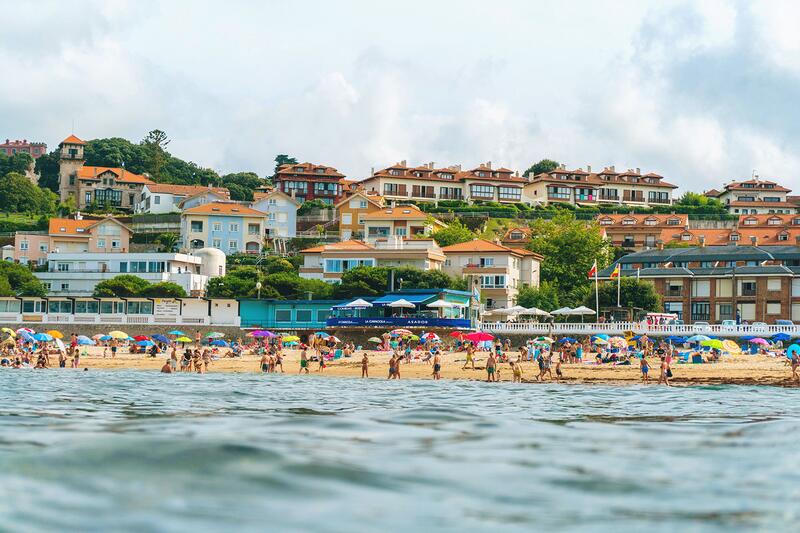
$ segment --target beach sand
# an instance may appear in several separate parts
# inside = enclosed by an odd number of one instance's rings
[[[709,364],[672,364],[673,377],[670,381],[673,385],[732,384],[795,386],[790,380],[791,372],[785,358],[747,355],[725,355],[720,362]],[[637,384],[642,381],[638,363],[628,366],[584,364],[562,364],[563,384]],[[168,356],[164,355],[153,358],[121,351],[115,359],[102,357],[102,348],[90,347],[88,356],[81,357],[80,368],[99,369],[142,369],[159,370]],[[459,352],[444,354],[441,374],[443,379],[485,380],[486,374],[484,368],[487,352],[478,352],[475,363],[476,370],[462,370],[466,354]],[[331,361],[322,373],[317,372],[318,362],[309,362],[310,373],[314,375],[349,377],[361,377],[361,350],[353,358]],[[209,372],[259,373],[260,356],[246,355],[240,358],[221,358],[211,363]],[[370,358],[369,374],[371,379],[386,379],[388,375],[388,362],[390,354],[386,352],[368,351]],[[401,379],[431,379],[432,365],[425,363],[413,362],[401,365]],[[284,350],[285,356],[283,366],[286,374],[297,374],[299,369],[299,350]],[[533,363],[527,362],[522,364],[524,381],[534,383],[539,368]],[[657,358],[649,358],[651,383],[657,382],[659,362]],[[501,381],[511,381],[512,373],[509,364],[499,364]],[[517,352],[512,352],[511,357],[516,360]],[[552,370],[555,376],[555,362]]]

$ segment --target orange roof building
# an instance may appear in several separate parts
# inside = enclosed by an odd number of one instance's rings
[[[306,162],[302,163],[281,165],[273,178],[273,182],[278,189],[302,203],[305,201],[316,200],[332,205],[340,200],[346,191],[351,188],[352,182],[346,180],[344,175],[335,168],[328,166]]]
[[[218,249],[227,254],[243,253],[256,254],[261,252],[266,235],[265,228],[266,214],[257,210],[236,202],[209,202],[186,209],[181,213],[181,246],[184,251],[210,247]]]
[[[732,214],[747,214],[751,215],[762,214],[794,214],[800,212],[797,204],[788,194],[791,190],[773,181],[756,178],[743,181],[733,181],[725,185],[721,191],[714,189],[705,192],[705,195],[719,200],[728,208],[728,212]]]

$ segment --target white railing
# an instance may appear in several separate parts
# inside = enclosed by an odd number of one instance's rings
[[[765,325],[761,326],[745,325],[732,326],[714,325],[650,325],[640,322],[578,323],[561,323],[511,322],[507,323],[499,322],[481,322],[478,327],[483,331],[493,333],[547,335],[590,335],[600,333],[611,335],[621,335],[628,331],[632,331],[637,334],[646,334],[650,336],[691,336],[697,334],[702,334],[729,337],[751,336],[768,337],[778,333],[785,333],[793,337],[800,336],[800,325]]]
[[[103,324],[129,324],[162,325],[210,325],[240,327],[240,318],[236,317],[217,319],[213,320],[208,317],[156,316],[150,315],[104,315],[82,314],[75,315],[57,314],[39,314],[36,321],[23,320],[23,314],[2,313],[0,317],[0,324],[47,323]]]

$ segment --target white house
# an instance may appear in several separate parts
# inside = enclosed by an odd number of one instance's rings
[[[48,253],[48,270],[44,272],[34,272],[35,276],[43,282],[51,295],[90,296],[99,282],[124,274],[133,274],[152,283],[163,282],[172,282],[178,284],[190,295],[202,295],[210,277],[225,275],[225,257],[219,250],[197,250],[194,254],[159,253]]]
[[[267,217],[265,225],[266,238],[292,238],[296,236],[296,231],[297,209],[301,204],[293,198],[280,190],[274,189],[265,193],[256,193],[255,199],[251,205],[253,209],[266,213]]]
[[[229,199],[229,191],[225,188],[215,188],[197,185],[180,185],[172,184],[152,183],[144,186],[142,192],[141,200],[136,206],[135,213],[141,213],[160,214],[180,212],[182,208],[180,204],[190,198],[203,198],[209,195],[214,197],[214,201],[225,200]],[[185,207],[193,207],[196,203]]]

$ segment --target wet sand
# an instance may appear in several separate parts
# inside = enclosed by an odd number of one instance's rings
[[[795,386],[790,380],[791,370],[785,358],[736,354],[723,356],[721,361],[711,364],[672,364],[673,377],[670,381],[675,385],[705,385],[728,384],[784,386]],[[637,384],[642,382],[638,362],[630,365],[563,364],[563,383],[592,384]],[[92,369],[143,369],[158,370],[168,356],[163,355],[153,358],[121,351],[115,359],[102,357],[102,350],[94,347],[89,350],[89,355],[81,358],[80,367]],[[444,354],[441,374],[443,379],[486,380],[486,373],[484,368],[487,352],[478,352],[475,363],[476,370],[469,369],[461,370],[465,360],[464,352]],[[310,374],[317,375],[347,377],[361,377],[361,351],[355,357],[327,362],[324,372],[318,372],[319,363],[313,361],[309,363]],[[238,358],[223,357],[211,363],[208,372],[259,373],[260,356],[248,354]],[[388,375],[388,362],[390,354],[386,352],[368,351],[370,358],[369,377],[375,379],[386,379]],[[432,379],[432,365],[420,361],[401,365],[401,379]],[[284,371],[288,374],[298,374],[300,352],[296,350],[284,350]],[[538,365],[525,361],[522,365],[524,382],[536,383],[535,377],[538,373]],[[509,365],[500,363],[500,381],[511,381],[512,373]],[[650,358],[650,381],[656,383],[658,376],[658,359]],[[513,352],[512,356],[515,360],[518,352]],[[555,362],[552,368],[555,377]]]

